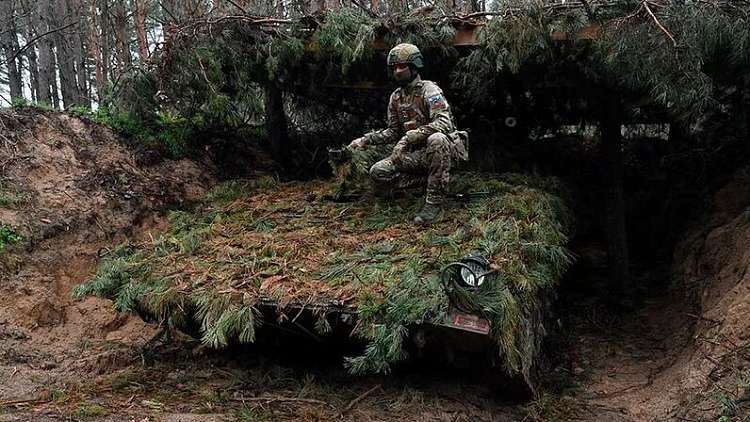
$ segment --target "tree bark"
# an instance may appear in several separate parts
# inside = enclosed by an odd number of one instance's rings
[[[60,97],[60,91],[58,81],[57,62],[57,58],[53,48],[51,48],[52,54],[50,58],[51,67],[51,71],[50,88],[52,96],[53,106],[56,109],[62,109],[62,101]],[[51,45],[55,44],[50,40]]]
[[[124,0],[117,0],[115,10],[115,37],[118,65],[121,71],[127,68],[131,65],[131,57],[129,47],[130,36],[128,36],[127,25],[127,18]]]
[[[2,0],[0,3],[0,15],[3,19],[4,27],[0,29],[0,46],[4,52],[6,68],[11,100],[23,97],[22,78],[16,58],[14,56],[18,43],[17,38],[17,32],[15,18],[15,0]]]
[[[104,97],[104,82],[102,60],[101,46],[100,21],[97,8],[98,0],[91,0],[89,14],[90,12],[90,25],[89,29],[90,43],[90,53],[94,60],[95,79],[97,98],[97,102],[101,107]]]
[[[80,100],[80,95],[77,82],[72,37],[67,31],[60,31],[53,34],[56,52],[63,106],[66,110],[78,105]],[[55,0],[53,15],[55,18],[51,20],[53,26],[60,27],[71,22],[75,17],[66,0]]]
[[[49,105],[53,105],[51,86],[51,82],[55,73],[52,58],[53,54],[51,37],[47,36],[39,40],[37,44],[39,51],[38,63],[39,75],[39,86],[37,98],[38,102]],[[49,12],[49,0],[40,0],[36,3],[35,24],[35,31],[40,34],[49,30],[48,22]]]
[[[110,67],[111,49],[111,22],[109,14],[109,0],[104,1],[100,1],[100,17],[99,24],[101,32],[100,40],[101,40],[102,77],[104,84],[105,91],[109,78],[111,66]]]
[[[613,92],[607,92],[603,98],[604,103],[602,109],[601,126],[600,130],[603,161],[605,167],[606,199],[606,229],[608,248],[608,261],[611,281],[618,292],[624,294],[629,292],[630,283],[628,246],[626,226],[626,211],[623,186],[624,169],[623,156],[623,141],[621,131],[623,115],[620,99]]]
[[[134,16],[134,20],[138,45],[138,50],[140,61],[144,64],[148,62],[149,54],[148,44],[145,24],[147,11],[146,9],[145,0],[133,0]]]
[[[161,8],[161,14],[163,25],[164,34],[166,39],[172,33],[176,23],[177,15],[175,0],[163,0],[160,2]]]
[[[265,123],[269,141],[269,146],[271,154],[275,161],[284,167],[288,167],[290,163],[290,142],[288,134],[287,120],[285,115],[283,97],[281,89],[271,81],[267,86],[265,92],[265,107],[266,119]]]
[[[25,53],[29,63],[30,82],[31,90],[31,98],[35,103],[39,102],[39,94],[40,90],[38,58],[36,50],[37,46],[33,46],[27,49]],[[26,26],[25,35],[27,42],[38,34],[39,22],[39,16],[31,5],[28,0],[22,0],[20,3],[26,17]]]
[[[68,0],[68,9],[71,14],[71,19],[78,22],[76,29],[69,37],[69,41],[73,57],[73,63],[75,71],[76,95],[77,93],[76,105],[81,106],[90,107],[90,101],[88,77],[89,77],[85,51],[86,49],[86,39],[88,34],[87,21],[84,16],[83,6],[80,0]]]

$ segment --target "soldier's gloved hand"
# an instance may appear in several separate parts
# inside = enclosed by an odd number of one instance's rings
[[[418,130],[414,129],[415,130],[410,130],[406,132],[405,137],[410,145],[414,145],[417,144],[422,143],[425,139],[426,138],[424,134]]]
[[[363,136],[352,141],[348,146],[351,149],[365,149],[367,144],[366,140]]]
[[[392,152],[392,156],[394,161],[398,161],[403,154],[408,144],[408,140],[406,136],[403,136],[394,147]]]

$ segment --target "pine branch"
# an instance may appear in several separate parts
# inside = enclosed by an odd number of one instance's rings
[[[671,33],[660,23],[658,19],[654,14],[649,6],[649,0],[644,0],[642,3],[645,9],[654,21],[659,28],[666,34],[668,38],[672,41],[673,47],[677,48],[677,43],[675,39]]]

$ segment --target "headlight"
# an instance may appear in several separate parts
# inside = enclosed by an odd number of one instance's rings
[[[474,290],[480,287],[486,280],[489,273],[489,263],[487,259],[482,256],[476,255],[472,255],[464,258],[457,262],[450,263],[443,269],[441,277],[444,284],[451,284],[469,290]]]
[[[489,269],[489,263],[486,258],[479,256],[469,256],[462,259],[459,263],[463,264],[460,271],[460,284],[467,288],[474,289],[479,287],[484,283],[487,272]]]
[[[489,261],[481,255],[471,255],[463,258],[459,261],[448,264],[442,269],[440,277],[443,287],[453,307],[467,314],[482,312],[478,307],[477,295],[480,294],[479,289],[486,282],[490,282],[493,280],[488,276],[494,271],[490,269]]]
[[[469,287],[479,287],[484,281],[484,276],[482,275],[477,276],[478,271],[474,268],[469,269],[467,268],[462,268],[460,272],[461,279],[463,283]]]

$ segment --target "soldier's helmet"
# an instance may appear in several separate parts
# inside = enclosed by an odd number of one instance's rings
[[[387,59],[387,64],[389,68],[397,64],[405,64],[412,65],[419,69],[420,69],[424,66],[422,53],[420,51],[415,45],[407,43],[403,43],[397,45],[390,50]]]

